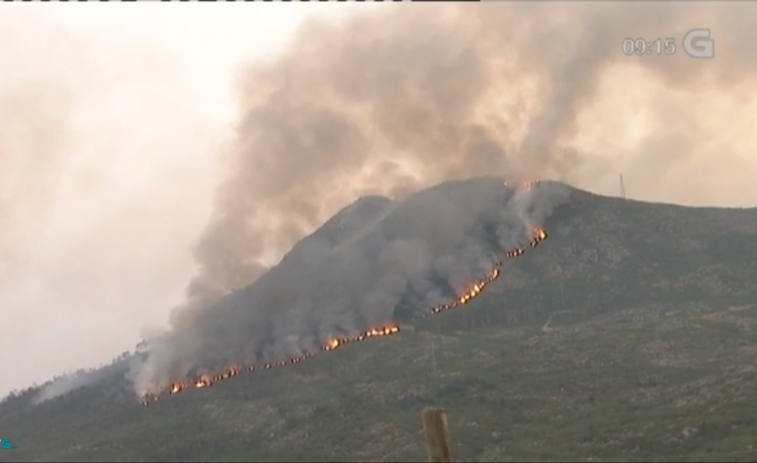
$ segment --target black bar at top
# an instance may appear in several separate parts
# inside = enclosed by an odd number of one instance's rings
[[[333,1],[340,2],[393,2],[416,1],[426,2],[445,1],[456,1],[479,2],[483,0],[258,0],[257,1],[270,2],[278,1],[287,2],[312,2],[310,1],[327,2]],[[96,1],[101,2],[108,2],[112,0],[20,0],[22,2],[30,2],[34,1],[43,2],[51,2],[55,1],[62,2],[69,2],[73,1],[78,2]],[[238,0],[162,0],[158,0],[162,2],[188,2],[192,1],[209,2],[234,2]],[[141,0],[115,0],[122,2],[135,2]],[[19,1],[19,0],[0,0],[0,2],[8,2]],[[254,0],[239,0],[245,2]]]

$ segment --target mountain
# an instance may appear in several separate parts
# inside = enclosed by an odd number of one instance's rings
[[[457,461],[574,459],[675,460],[753,460],[757,454],[752,442],[757,425],[749,410],[757,404],[757,393],[754,389],[756,338],[752,325],[757,317],[757,209],[693,208],[604,197],[562,186],[569,194],[542,223],[550,238],[517,259],[505,259],[498,278],[480,295],[459,308],[430,317],[404,319],[400,333],[357,343],[286,366],[244,373],[211,387],[162,398],[148,407],[139,406],[122,378],[134,358],[119,358],[97,382],[33,406],[36,388],[7,399],[0,406],[0,438],[8,438],[18,449],[0,451],[0,460],[219,460],[424,460],[419,411],[428,404],[446,407]],[[320,272],[339,264],[342,250],[360,250],[375,261],[381,250],[377,236],[422,239],[435,250],[470,249],[469,242],[484,243],[477,258],[488,264],[489,251],[503,243],[486,238],[485,213],[499,200],[484,192],[495,185],[489,178],[437,186],[397,203],[380,197],[365,198],[345,209],[292,249],[278,267],[233,297],[254,298],[285,281],[298,281],[298,268],[318,262]],[[451,210],[476,211],[459,234],[436,233],[445,220],[458,218]],[[478,260],[460,263],[475,270]]]
[[[509,188],[497,177],[482,177],[461,181],[450,181],[420,191],[395,204],[378,198],[364,199],[349,207],[299,243],[275,266],[251,284],[227,295],[206,310],[184,310],[177,319],[176,330],[152,341],[147,358],[135,365],[132,375],[138,395],[146,397],[211,381],[213,377],[233,373],[237,368],[298,360],[328,346],[334,348],[348,341],[395,330],[398,322],[427,314],[434,308],[447,304],[489,279],[507,253],[536,243],[542,220],[570,194],[565,186],[550,181]]]

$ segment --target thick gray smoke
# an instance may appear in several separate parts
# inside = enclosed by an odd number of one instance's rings
[[[256,281],[255,287],[218,302],[220,296],[255,281],[295,243],[346,204],[363,195],[380,195],[391,199],[374,198],[377,214],[422,187],[450,180],[495,174],[508,178],[546,177],[571,181],[587,175],[617,175],[586,164],[586,155],[575,147],[580,113],[595,104],[604,71],[632,60],[654,78],[680,90],[724,83],[735,85],[754,77],[757,50],[748,47],[754,28],[731,25],[753,15],[751,9],[702,4],[577,3],[524,3],[466,6],[415,5],[352,19],[341,24],[308,23],[289,50],[271,65],[250,70],[241,87],[242,114],[235,146],[229,157],[231,174],[218,193],[213,217],[195,252],[200,271],[188,288],[188,303],[174,312],[172,333],[154,340],[148,359],[135,370],[141,385],[162,382],[168,376],[216,361],[214,352],[225,352],[229,359],[254,358],[288,350],[294,353],[337,329],[349,331],[386,320],[408,285],[430,300],[426,270],[440,273],[439,249],[415,236],[391,241],[385,249],[369,238],[350,237],[372,251],[353,245],[322,250],[315,245],[296,254],[329,261],[316,271],[283,264]],[[459,267],[475,272],[487,252],[507,244],[500,240],[484,253],[479,241],[469,242],[459,237],[476,235],[471,230],[450,225],[461,217],[447,216],[431,218],[429,233],[447,234],[445,241],[470,252],[472,262]],[[689,28],[709,26],[717,37],[716,60],[697,60],[684,56],[679,39]],[[628,57],[621,50],[625,37],[678,38],[678,56]],[[502,217],[493,221],[515,245],[525,224]],[[330,275],[347,275],[344,293]],[[479,218],[485,211],[477,210],[465,219]],[[316,301],[329,301],[329,309],[316,305]],[[248,327],[247,333],[231,329],[236,326]],[[401,236],[402,227],[388,228]],[[437,214],[450,209],[432,208]]]
[[[33,400],[33,404],[38,404],[58,397],[85,386],[93,385],[105,378],[110,371],[101,369],[102,370],[84,371],[78,372],[55,379],[48,384],[42,386]]]
[[[116,378],[128,371],[129,365],[129,361],[132,357],[128,352],[124,352],[108,364],[99,366],[98,368],[87,370],[80,370],[56,377],[52,380],[40,386],[32,400],[35,405],[64,395],[70,392],[83,387],[92,386],[112,378]]]
[[[527,189],[508,188],[499,177],[483,177],[444,183],[421,191],[399,202],[380,196],[364,197],[338,213],[312,234],[299,241],[282,260],[254,283],[223,298],[204,311],[196,313],[192,323],[154,340],[150,348],[145,366],[135,377],[138,393],[166,387],[171,380],[206,371],[217,371],[229,366],[279,361],[317,351],[332,338],[354,337],[369,329],[395,324],[398,320],[416,317],[456,298],[487,277],[509,251],[527,246],[534,236],[534,231],[556,206],[566,200],[568,189],[560,183],[542,183]]]

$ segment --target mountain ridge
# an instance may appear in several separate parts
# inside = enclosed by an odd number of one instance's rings
[[[400,202],[392,203],[376,198],[354,202],[299,242],[280,262],[251,284],[224,297],[207,310],[189,313],[192,318],[184,318],[180,327],[153,344],[144,363],[137,367],[136,388],[139,396],[154,395],[156,390],[181,389],[177,382],[185,378],[201,387],[212,381],[213,376],[233,375],[239,367],[298,359],[324,348],[333,348],[344,340],[370,335],[373,330],[396,329],[396,308],[404,300],[403,309],[411,318],[460,297],[470,285],[485,280],[505,254],[534,240],[537,226],[556,204],[566,200],[564,185],[545,182],[522,188],[509,188],[497,177],[479,177],[471,179],[445,182],[419,191]]]
[[[531,252],[502,266],[500,277],[466,307],[413,323],[413,330],[311,358],[299,365],[247,374],[222,385],[169,398],[150,407],[139,407],[116,375],[36,406],[29,405],[36,391],[0,403],[0,433],[23,443],[17,456],[33,459],[100,457],[114,459],[191,459],[300,458],[349,459],[361,454],[366,459],[382,460],[380,445],[369,444],[363,430],[379,425],[402,430],[408,413],[425,404],[446,405],[453,419],[472,420],[482,426],[498,426],[497,410],[506,407],[520,419],[514,433],[544,425],[554,418],[530,419],[519,410],[537,414],[546,413],[546,399],[510,402],[509,395],[544,389],[556,379],[584,385],[598,403],[614,403],[612,396],[636,397],[637,389],[602,392],[603,378],[632,378],[667,397],[657,408],[668,411],[658,416],[643,407],[645,420],[673,425],[679,415],[665,408],[673,396],[685,397],[717,368],[717,376],[744,383],[750,360],[740,357],[756,340],[747,326],[757,292],[751,284],[757,274],[757,208],[690,207],[611,198],[571,188],[569,199],[543,223],[551,238]],[[462,441],[481,442],[461,450],[466,459],[538,458],[539,454],[514,441],[501,449],[495,436],[477,438],[453,421],[453,431]],[[589,399],[577,390],[561,408],[574,424],[602,420],[609,410],[578,404]],[[393,433],[398,450],[390,459],[422,458],[422,445],[408,427],[408,437]],[[429,370],[417,361],[427,356],[427,343],[435,342],[438,368],[446,372],[429,383]],[[566,448],[562,442],[552,446],[577,459],[603,453],[602,444]],[[726,394],[716,406],[739,419],[740,432],[749,433],[753,425],[732,408]],[[207,443],[205,451],[172,433],[162,431],[166,426]],[[686,445],[701,445],[695,440],[669,446],[673,456],[689,455]],[[655,438],[628,444],[625,455],[636,445],[662,452]],[[193,414],[206,417],[208,425],[195,428],[181,423]],[[727,329],[708,318],[713,314],[736,323]],[[726,353],[731,357],[696,366],[713,356]],[[76,439],[79,450],[63,444],[66,435]],[[331,425],[343,433],[339,439],[325,432]],[[701,444],[718,448],[719,434]],[[373,423],[364,420],[365,404],[369,404]],[[364,451],[348,443],[346,436],[364,444]],[[229,415],[233,429],[212,410]],[[755,400],[748,392],[733,392],[732,396]],[[621,371],[612,365],[619,358],[627,362]],[[710,412],[709,423],[718,423],[718,413]],[[146,444],[128,447],[139,436]],[[567,361],[576,373],[560,368]],[[625,405],[617,403],[610,410],[625,410]],[[489,410],[476,408],[477,403],[488,403]],[[608,424],[610,430],[632,425]],[[476,419],[464,407],[478,410]],[[704,429],[699,421],[685,425]],[[291,446],[303,448],[299,458]],[[537,374],[538,382],[523,382]],[[279,427],[276,415],[288,423]],[[146,420],[143,431],[134,426]],[[626,442],[620,435],[608,439]],[[382,407],[397,415],[381,413]]]
[[[564,206],[564,208],[581,207],[584,203],[596,200],[606,201],[613,208],[622,205],[638,207],[649,207],[647,206],[666,208],[671,212],[694,211],[711,214],[718,217],[709,217],[703,220],[722,219],[723,215],[731,212],[752,214],[754,223],[738,226],[733,230],[742,234],[757,233],[757,207],[727,207],[705,206],[691,206],[660,202],[650,202],[639,200],[607,196],[579,189],[563,184],[568,189],[571,203]],[[339,211],[310,234],[304,237],[282,258],[281,262],[292,259],[301,248],[311,243],[310,239],[315,238],[319,242],[324,235],[332,232],[339,226],[337,222],[343,221],[346,214],[365,204],[375,211],[379,210],[378,217],[384,214],[397,204],[389,198],[375,195],[369,195],[359,198]],[[502,279],[490,287],[489,292],[499,293],[514,285],[502,284]],[[559,211],[557,217],[548,221],[547,226],[553,225],[549,222],[559,221],[564,214]],[[127,353],[123,353],[113,362],[122,364]],[[244,291],[252,285],[228,293]],[[499,181],[499,178],[491,177],[487,179]],[[550,233],[560,233],[558,228]],[[552,276],[558,276],[562,272],[558,271]],[[98,370],[104,367],[97,367],[89,370]],[[42,387],[43,385],[34,385],[33,388]],[[517,277],[512,280],[519,281]],[[367,220],[371,219],[370,213]]]

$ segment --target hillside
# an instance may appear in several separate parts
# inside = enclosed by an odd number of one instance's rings
[[[753,441],[757,426],[750,410],[757,406],[757,390],[753,388],[757,334],[751,327],[757,314],[757,224],[757,209],[690,208],[607,198],[572,189],[568,203],[559,206],[545,223],[550,239],[518,259],[506,261],[499,277],[483,294],[461,308],[417,321],[396,335],[358,343],[281,368],[243,374],[207,389],[186,392],[140,408],[118,374],[109,375],[104,381],[35,406],[28,404],[34,390],[0,404],[0,437],[9,439],[18,449],[0,451],[0,460],[154,460],[235,461],[264,460],[424,460],[418,411],[430,404],[447,407],[456,461],[477,461],[577,459],[612,460],[754,460],[757,456]],[[358,221],[379,220],[389,205],[375,197]],[[349,216],[342,219],[342,234],[329,244],[356,238]]]

